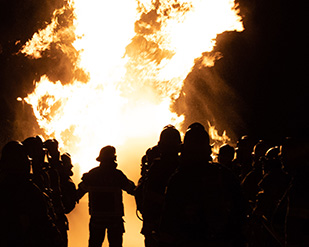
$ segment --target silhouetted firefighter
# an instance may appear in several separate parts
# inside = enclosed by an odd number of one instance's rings
[[[49,216],[46,202],[41,190],[30,180],[30,161],[24,146],[20,142],[12,141],[3,146],[0,164],[0,191],[1,195],[0,212],[0,247],[62,247],[64,243],[58,230],[53,221]]]
[[[180,166],[170,179],[166,190],[165,205],[163,211],[159,237],[161,246],[178,247],[218,246],[233,247],[244,246],[245,242],[242,232],[242,227],[245,221],[245,214],[247,205],[241,192],[239,181],[229,170],[222,166],[211,161],[211,148],[209,144],[209,135],[201,124],[194,122],[188,129],[185,135],[182,149]]]
[[[158,145],[155,146],[147,149],[147,150],[144,156],[142,157],[141,162],[141,173],[140,171],[141,176],[138,181],[138,183],[134,193],[135,197],[136,204],[137,210],[137,215],[139,219],[141,219],[139,215],[138,216],[139,211],[141,214],[143,210],[143,207],[144,186],[147,176],[147,174],[152,164],[153,160],[159,157],[160,157],[159,148],[158,150]]]
[[[117,169],[116,156],[116,149],[111,146],[104,146],[101,150],[99,155],[96,160],[100,162],[99,166],[94,168],[83,175],[82,180],[78,187],[78,200],[83,197],[84,194],[88,192],[89,196],[89,212],[91,216],[89,228],[90,230],[89,247],[101,247],[105,237],[105,232],[107,229],[107,235],[110,246],[117,247],[122,246],[122,238],[124,231],[124,222],[123,224],[124,208],[122,198],[122,189],[133,196],[135,187],[134,183],[125,176],[123,172]]]
[[[147,172],[143,174],[137,187],[135,196],[139,211],[142,213],[143,221],[143,225],[141,233],[145,236],[145,247],[151,247],[158,246],[155,234],[157,233],[164,200],[164,195],[166,186],[170,177],[175,171],[179,164],[179,155],[181,143],[181,139],[179,131],[173,125],[168,125],[162,130],[158,144],[156,147],[156,158],[152,158],[149,150],[147,154],[147,161],[152,163],[148,164]]]
[[[52,200],[52,195],[53,191],[51,187],[51,182],[50,177],[48,171],[49,167],[49,163],[45,162],[45,158],[47,150],[44,147],[42,139],[38,136],[33,137],[28,137],[22,142],[27,152],[27,154],[31,159],[32,172],[31,177],[32,182],[39,187],[46,200],[48,207],[48,213],[55,223],[57,218],[55,211],[54,204]]]
[[[38,136],[34,136],[36,137],[29,137],[27,138],[22,142],[26,149],[28,155],[31,159],[32,171],[32,180],[41,190],[41,191],[45,193],[46,193],[50,198],[52,189],[51,188],[51,184],[49,175],[47,171],[47,169],[49,165],[45,160],[46,150],[44,147],[42,139]]]
[[[68,246],[68,237],[67,233],[68,229],[68,220],[65,214],[65,208],[63,202],[63,197],[61,189],[60,175],[60,171],[62,168],[62,162],[60,159],[60,153],[58,149],[58,141],[54,139],[49,139],[44,142],[44,145],[47,149],[47,154],[49,165],[48,172],[50,179],[52,192],[51,197],[54,209],[56,216],[55,222],[65,241],[65,246]]]
[[[236,156],[234,160],[233,159],[234,172],[236,172],[239,177],[240,181],[242,181],[247,174],[252,170],[253,160],[252,154],[254,145],[255,145],[255,139],[247,135],[245,135],[238,139],[235,150],[236,152]]]
[[[256,197],[260,189],[258,185],[259,183],[262,179],[264,175],[265,154],[269,148],[269,144],[263,140],[259,140],[254,146],[252,155],[253,157],[253,168],[244,178],[241,183],[242,189],[243,187],[244,194],[247,199],[248,200],[251,207],[251,212],[254,207],[255,207],[256,203]]]
[[[62,166],[59,173],[60,177],[60,184],[62,195],[62,200],[64,208],[64,213],[67,214],[71,212],[75,207],[76,203],[77,192],[76,187],[71,177],[72,175],[73,177],[73,173],[72,169],[73,167],[70,154],[69,153],[65,153],[61,155]]]
[[[277,207],[282,207],[286,200],[285,209],[285,217],[286,221],[285,230],[285,242],[286,246],[309,246],[309,169],[309,143],[308,139],[286,138],[281,147],[280,155],[285,169],[291,177],[291,180],[285,191],[284,198],[281,198],[280,203]]]
[[[260,191],[257,197],[256,204],[250,221],[251,233],[249,247],[264,246],[309,246],[309,189],[309,185],[308,178],[309,174],[308,157],[308,151],[309,147],[308,140],[301,140],[293,138],[286,138],[281,146],[275,146],[270,148],[266,153],[264,159],[264,165],[265,175],[259,183]]]

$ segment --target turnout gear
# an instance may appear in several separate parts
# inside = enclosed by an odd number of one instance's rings
[[[122,246],[122,236],[124,232],[123,220],[124,212],[124,208],[122,194],[122,190],[126,191],[129,194],[133,195],[134,193],[135,186],[133,182],[127,178],[121,170],[117,169],[116,156],[116,149],[111,146],[107,146],[101,149],[99,157],[96,159],[100,161],[99,166],[92,169],[87,173],[83,174],[82,181],[78,186],[77,195],[78,200],[82,198],[85,193],[88,193],[89,197],[89,213],[91,217],[89,226],[90,232],[89,247],[101,246],[104,240],[106,228],[108,231],[108,239],[111,246]]]

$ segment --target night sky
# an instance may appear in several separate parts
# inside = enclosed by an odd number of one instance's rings
[[[184,127],[195,121],[199,121],[205,123],[209,120],[221,130],[226,130],[234,138],[247,134],[260,138],[278,140],[285,136],[308,136],[309,120],[307,116],[308,110],[307,63],[308,46],[306,14],[302,14],[306,8],[297,2],[257,0],[238,0],[239,7],[245,30],[241,32],[226,32],[217,36],[217,43],[213,52],[203,54],[208,57],[219,52],[222,56],[213,67],[201,67],[201,59],[196,59],[196,64],[184,82],[183,92],[173,105],[173,109],[179,114],[185,114]],[[69,83],[77,78],[81,80],[86,77],[82,72],[74,69],[74,57],[69,57],[58,50],[56,45],[52,46],[50,50],[46,51],[43,58],[34,60],[17,53],[26,41],[30,39],[37,30],[45,27],[50,20],[54,9],[59,8],[64,4],[63,0],[46,1],[28,0],[1,0],[0,17],[0,105],[0,146],[12,139],[22,140],[29,136],[40,132],[31,111],[30,107],[17,101],[16,97],[24,97],[34,89],[33,82],[46,73],[52,81],[60,80],[64,83]],[[72,13],[69,9],[60,17],[61,25],[68,25],[71,18]],[[198,28],[203,31],[202,23]]]

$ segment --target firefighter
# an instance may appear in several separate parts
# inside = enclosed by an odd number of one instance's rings
[[[65,246],[68,246],[68,220],[65,214],[65,210],[64,205],[62,199],[63,197],[61,189],[60,175],[59,173],[61,169],[62,165],[60,158],[60,153],[58,149],[58,141],[55,139],[49,139],[44,142],[44,145],[47,150],[47,154],[49,166],[48,169],[48,173],[50,177],[52,193],[51,192],[51,197],[55,212],[56,216],[56,224],[61,233],[63,238],[65,241]]]
[[[308,140],[294,137],[289,137],[285,139],[280,148],[280,155],[285,169],[291,177],[291,180],[285,191],[285,197],[279,203],[284,205],[286,201],[285,234],[285,242],[286,246],[309,246],[309,179],[308,181],[309,173],[309,166],[308,162],[309,144]]]
[[[253,168],[245,177],[242,181],[241,184],[242,187],[245,195],[250,204],[252,209],[255,207],[256,201],[256,196],[260,190],[259,186],[258,185],[259,183],[262,179],[264,175],[264,168],[263,170],[265,155],[266,153],[269,148],[269,145],[263,140],[259,140],[255,146],[254,147],[252,155],[254,160],[253,164]]]
[[[265,155],[264,166],[265,175],[259,183],[260,190],[256,198],[256,205],[252,213],[253,228],[250,242],[250,246],[269,246],[273,247],[278,246],[284,246],[285,224],[285,217],[286,211],[285,207],[281,202],[282,200],[286,201],[285,197],[287,189],[291,181],[291,176],[283,170],[283,165],[279,156],[280,150],[278,146],[269,148]]]
[[[236,156],[233,162],[234,162],[234,166],[238,167],[239,173],[238,171],[238,175],[241,182],[247,174],[252,170],[253,160],[252,153],[255,143],[256,145],[255,139],[247,135],[243,135],[237,142],[235,150],[236,152]]]
[[[172,247],[222,246],[228,247],[231,246],[244,246],[245,242],[242,233],[242,227],[245,220],[246,204],[237,179],[230,171],[223,166],[212,162],[211,155],[211,147],[209,144],[209,136],[207,132],[200,123],[194,123],[187,129],[184,139],[181,155],[181,162],[179,168],[171,177],[166,190],[165,201],[160,227],[160,245]]]
[[[45,162],[46,149],[44,147],[42,139],[38,136],[34,136],[36,137],[29,137],[25,139],[22,143],[24,146],[28,155],[31,159],[32,171],[32,181],[40,188],[42,192],[46,193],[50,198],[51,194],[51,184],[49,175],[47,171],[48,163]]]
[[[160,138],[157,146],[160,154],[158,158],[154,159],[150,166],[149,170],[145,176],[145,181],[137,187],[142,187],[142,198],[137,199],[142,201],[142,210],[143,224],[141,233],[145,236],[145,247],[153,247],[158,246],[155,234],[157,233],[164,200],[164,195],[167,184],[170,177],[175,171],[179,164],[179,155],[181,144],[181,137],[179,132],[173,125],[166,125],[163,129],[160,135]]]
[[[142,219],[139,214],[143,214],[144,194],[144,186],[147,179],[147,175],[154,160],[160,157],[160,153],[159,150],[158,145],[156,145],[152,147],[147,149],[146,153],[142,156],[141,161],[141,170],[140,174],[141,176],[138,181],[134,194],[136,205],[136,212],[137,216],[141,221]]]
[[[75,207],[76,203],[77,192],[76,187],[72,179],[73,173],[72,169],[73,167],[71,159],[71,155],[69,153],[65,153],[61,155],[62,166],[59,173],[60,177],[60,184],[62,195],[62,200],[64,208],[64,213],[67,214],[71,212]]]
[[[32,170],[31,179],[34,184],[38,186],[44,196],[48,206],[48,213],[55,223],[57,220],[54,204],[52,199],[53,190],[51,186],[51,181],[49,173],[49,163],[45,161],[45,157],[47,152],[46,147],[45,149],[42,139],[38,136],[33,137],[29,137],[25,139],[22,143],[26,150],[27,154],[31,159],[31,164]]]
[[[48,210],[45,198],[38,186],[31,181],[30,172],[30,162],[23,144],[17,141],[9,141],[3,148],[0,163],[0,191],[1,195],[0,212],[0,234],[1,232],[0,243],[0,247],[40,247],[44,246],[49,247],[63,247],[63,242],[61,236],[57,228],[48,214]]]
[[[124,224],[123,220],[124,212],[124,207],[122,199],[122,190],[123,190],[132,195],[134,194],[135,184],[125,176],[125,175],[121,170],[117,169],[116,156],[116,149],[112,146],[104,146],[101,150],[99,155],[96,160],[100,162],[99,166],[94,168],[87,173],[83,174],[82,181],[78,186],[77,197],[79,201],[88,191],[89,199],[89,214],[91,215],[89,226],[90,235],[89,240],[89,247],[101,247],[105,237],[105,232],[107,229],[107,235],[110,247],[121,247],[123,242]]]
[[[218,162],[219,164],[224,166],[229,169],[237,176],[239,173],[236,169],[239,167],[235,167],[233,162],[235,154],[235,148],[228,144],[224,144],[220,146],[218,156]]]

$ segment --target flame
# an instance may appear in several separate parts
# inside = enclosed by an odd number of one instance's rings
[[[55,43],[61,41],[61,32],[56,30],[58,26],[58,16],[62,14],[63,14],[66,9],[65,7],[60,8],[62,9],[58,9],[54,11],[53,16],[54,18],[52,19],[50,24],[46,26],[46,28],[38,31],[38,32],[34,34],[31,40],[27,41],[20,51],[20,53],[22,53],[26,55],[35,59],[41,58],[42,56],[42,52],[50,48],[51,43]]]
[[[89,75],[87,83],[74,79],[72,83],[63,85],[62,81],[53,82],[46,76],[42,76],[40,81],[36,82],[36,89],[24,99],[32,105],[34,113],[40,126],[49,138],[55,138],[59,141],[61,150],[70,152],[81,168],[82,173],[94,166],[89,160],[94,160],[102,146],[107,145],[122,146],[130,140],[145,138],[155,142],[164,125],[171,123],[179,127],[184,118],[170,111],[170,105],[179,95],[184,80],[193,67],[195,59],[201,57],[203,52],[211,51],[215,44],[216,35],[227,30],[243,31],[243,27],[234,2],[229,0],[208,1],[204,0],[187,1],[177,0],[126,0],[120,1],[77,0],[69,2],[64,8],[55,11],[51,23],[44,29],[40,30],[25,44],[20,52],[35,59],[39,58],[55,42],[63,52],[78,54],[78,58],[75,62],[75,69],[81,69]],[[61,28],[59,17],[68,7],[74,11],[72,22]],[[204,58],[204,66],[212,66],[214,60],[221,56]],[[69,37],[72,42],[72,47],[63,41]],[[150,141],[143,146],[145,152]]]
[[[228,136],[225,130],[223,132],[221,136],[218,132],[218,131],[214,125],[213,127],[209,121],[208,122],[208,132],[211,140],[213,141],[212,146],[212,156],[213,160],[217,161],[217,156],[218,156],[221,145],[225,144],[230,142],[231,140]]]

